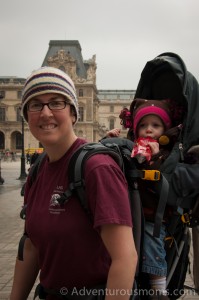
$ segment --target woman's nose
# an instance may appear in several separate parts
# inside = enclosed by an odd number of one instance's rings
[[[42,111],[41,110],[40,115],[52,115],[52,109],[51,111],[47,105],[44,105]]]

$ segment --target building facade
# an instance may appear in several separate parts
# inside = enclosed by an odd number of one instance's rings
[[[135,94],[135,90],[97,90],[96,77],[97,64],[95,55],[90,59],[84,61],[81,52],[81,47],[78,41],[50,41],[48,51],[41,66],[50,66],[58,68],[67,73],[73,80],[76,88],[79,105],[79,109],[80,117],[78,122],[75,126],[75,132],[77,136],[85,138],[89,141],[97,141],[105,135],[107,131],[113,128],[118,127],[122,129],[122,135],[126,136],[126,130],[120,124],[119,114],[122,109],[129,106],[133,99]],[[25,149],[40,147],[39,143],[31,134],[26,123],[22,122],[20,114],[21,95],[25,79],[16,77],[0,77],[0,151],[7,151],[20,152],[23,144]]]
[[[126,136],[127,132],[127,131],[120,123],[121,121],[119,117],[121,110],[126,107],[129,108],[130,104],[133,100],[135,94],[135,90],[98,90],[98,97],[100,105],[99,106],[99,123],[100,125],[103,129],[103,133],[108,131],[114,128],[120,128],[121,130],[121,136]]]

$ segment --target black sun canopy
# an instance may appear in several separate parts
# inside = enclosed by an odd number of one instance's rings
[[[141,98],[159,100],[166,99],[168,98],[174,100],[177,106],[182,106],[184,111],[181,122],[183,125],[183,131],[182,140],[185,151],[191,146],[199,143],[199,86],[197,81],[193,75],[187,70],[184,62],[177,54],[168,52],[159,55],[152,60],[147,62],[141,74],[141,77],[139,81],[135,96],[135,98]]]

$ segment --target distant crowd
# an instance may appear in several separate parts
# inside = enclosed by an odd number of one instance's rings
[[[30,165],[32,165],[35,161],[39,155],[39,153],[35,151],[33,154],[30,154],[29,151],[26,155],[26,163]]]
[[[4,151],[0,152],[0,154],[1,160],[9,162],[7,161],[16,161],[17,159],[17,153],[12,151],[7,151],[3,152]]]
[[[3,161],[10,162],[14,162],[18,160],[21,156],[21,154],[11,151],[1,151],[0,154],[0,159]],[[32,165],[39,155],[39,153],[35,151],[35,152],[31,154],[31,153],[28,152],[26,155],[26,163],[30,165]]]

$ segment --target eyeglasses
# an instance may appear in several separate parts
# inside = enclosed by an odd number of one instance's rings
[[[27,110],[31,112],[35,112],[42,111],[45,105],[47,105],[48,108],[53,111],[61,110],[65,108],[67,106],[65,105],[70,105],[70,103],[66,101],[62,100],[63,101],[59,100],[53,101],[46,103],[42,103],[38,101],[32,100],[34,101],[30,101],[27,105]]]

